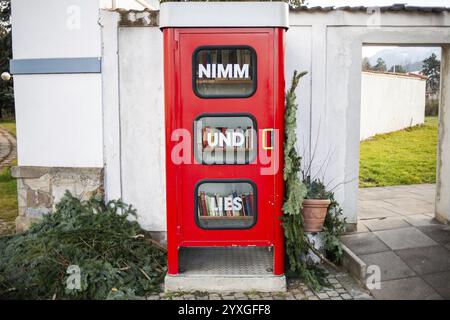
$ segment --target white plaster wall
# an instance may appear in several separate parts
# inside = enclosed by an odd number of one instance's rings
[[[97,74],[85,75],[81,74],[63,75],[14,75],[15,98],[18,150],[18,166],[74,167],[103,167],[102,144],[101,75]]]
[[[121,161],[122,196],[125,202],[130,203],[138,210],[138,221],[144,229],[155,231],[166,231],[165,162],[165,133],[164,106],[162,32],[156,27],[119,28],[119,57],[120,91]]]
[[[290,12],[291,25],[286,38],[286,79],[288,87],[294,69],[308,71],[308,75],[303,78],[297,91],[300,106],[299,110],[298,143],[300,152],[304,157],[304,164],[312,163],[312,175],[324,179],[329,188],[333,190],[342,206],[348,223],[356,223],[357,216],[361,98],[361,50],[363,44],[405,44],[438,45],[450,42],[450,15],[383,13],[378,21],[380,26],[368,26],[371,16],[364,13],[352,13],[338,11],[329,13]],[[112,179],[113,189],[120,191],[126,201],[135,205],[141,215],[140,222],[144,228],[153,231],[165,231],[165,196],[163,91],[162,48],[161,32],[156,28],[120,28],[119,39],[120,90],[108,85],[109,93],[120,96],[120,126],[112,127],[121,132],[111,133],[113,144],[105,140],[105,150],[120,140],[120,169],[114,169],[112,174],[120,176],[120,187],[117,179]],[[115,119],[112,105],[116,103],[111,99],[112,106],[108,102],[108,119]],[[115,54],[111,54],[109,67],[114,66]]]
[[[121,173],[120,129],[119,85],[118,34],[117,25],[120,18],[117,12],[106,11],[102,10],[100,14],[100,23],[102,30],[102,76],[103,130],[104,170],[104,184],[105,196],[107,200],[112,200],[122,198]]]
[[[437,219],[443,222],[450,222],[450,161],[448,160],[450,156],[450,44],[442,47],[441,81],[441,87],[440,89],[441,95],[439,117],[439,121],[438,134],[439,138],[437,151],[438,155],[437,171],[436,214]]]
[[[13,48],[14,59],[58,58],[81,57],[101,57],[101,35],[98,23],[99,5],[99,0],[12,0]]]
[[[393,75],[371,73],[363,72],[361,86],[361,115],[360,140],[364,140],[377,134],[392,132],[416,125],[424,123],[425,115],[425,94],[426,80],[416,78]]]
[[[103,167],[102,128],[102,91],[100,74],[44,74],[40,75],[14,75],[18,152],[18,164],[22,166],[76,167]],[[101,57],[101,34],[98,22],[99,2],[94,0],[12,0],[12,13],[13,59],[24,59],[92,57]]]
[[[298,127],[297,128],[298,149],[303,159],[302,165],[306,166],[311,160],[310,151],[310,117],[312,101],[311,100],[311,83],[312,77],[311,68],[312,58],[311,60],[312,48],[312,28],[308,26],[302,26],[289,29],[286,34],[285,61],[285,74],[286,90],[290,87],[293,74],[295,69],[299,72],[305,71],[309,72],[301,79],[296,91],[297,99],[299,106],[297,114]]]

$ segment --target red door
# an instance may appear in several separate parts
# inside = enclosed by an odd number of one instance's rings
[[[274,65],[274,29],[177,29],[174,35],[177,46],[175,56],[175,65],[178,70],[179,97],[176,102],[176,126],[189,133],[190,144],[185,144],[191,152],[178,167],[177,196],[178,226],[179,242],[181,246],[260,245],[272,245],[274,240],[275,208],[275,184],[274,173],[260,170],[269,166],[266,157],[271,155],[271,129],[275,128]]]

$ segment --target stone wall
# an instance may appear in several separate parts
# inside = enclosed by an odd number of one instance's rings
[[[27,230],[33,221],[35,221],[53,210],[55,205],[62,197],[67,190],[82,200],[86,200],[92,196],[95,192],[103,192],[103,168],[72,168],[28,167],[20,166],[12,168],[12,176],[17,179],[18,199],[18,208],[19,214],[16,220],[16,232],[22,232]]]
[[[392,132],[421,124],[425,122],[425,101],[426,77],[415,75],[369,71],[371,72],[363,71],[362,76],[361,91],[360,140],[364,140],[379,134]]]

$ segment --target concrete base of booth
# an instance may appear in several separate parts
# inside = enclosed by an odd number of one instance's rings
[[[286,278],[283,276],[275,276],[273,273],[273,251],[271,247],[192,247],[188,248],[180,248],[179,256],[180,260],[179,269],[180,273],[177,275],[167,275],[165,279],[165,291],[203,291],[226,292],[246,292],[250,291],[271,292],[286,291]]]
[[[252,291],[263,292],[286,292],[286,280],[285,276],[252,276],[250,275],[244,276],[204,275],[206,276],[196,275],[180,275],[174,276],[170,275],[166,275],[165,280],[165,292],[178,291],[188,292],[195,291],[220,292],[248,292]]]

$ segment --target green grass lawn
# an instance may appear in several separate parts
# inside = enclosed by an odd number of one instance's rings
[[[13,222],[17,216],[18,212],[17,195],[17,191],[16,180],[12,178],[10,172],[10,168],[4,168],[0,173],[0,219],[7,222]]]
[[[7,130],[8,131],[15,136],[16,136],[16,124],[14,120],[12,120],[2,121],[4,120],[0,121],[0,126]]]
[[[377,135],[370,139],[361,142],[360,147],[360,170],[359,183],[360,187],[367,187],[397,185],[431,183],[435,183],[436,175],[436,162],[437,132],[438,122],[437,117],[427,117],[424,124],[403,130],[381,135]]]
[[[0,219],[4,221],[13,223],[18,214],[17,193],[17,189],[16,180],[12,178],[10,172],[10,168],[8,167],[0,170]],[[16,126],[14,121],[1,121],[0,126],[11,132],[15,137],[16,133]]]

